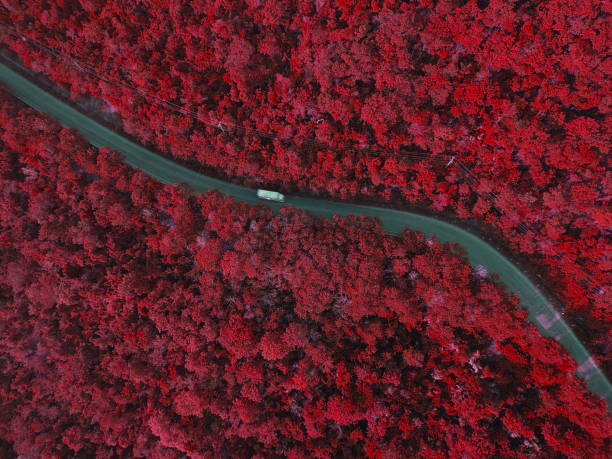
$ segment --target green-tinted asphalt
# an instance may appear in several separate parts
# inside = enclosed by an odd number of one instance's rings
[[[198,192],[204,192],[211,189],[218,189],[238,200],[253,204],[264,204],[276,211],[282,206],[292,205],[330,219],[334,215],[364,215],[378,218],[384,230],[391,234],[397,235],[405,228],[422,232],[429,236],[433,235],[441,242],[458,242],[467,252],[471,266],[483,265],[489,273],[497,273],[504,284],[520,297],[521,305],[529,310],[529,320],[535,323],[542,333],[558,340],[570,353],[580,366],[578,373],[585,378],[589,389],[607,400],[609,412],[612,412],[612,387],[582,344],[549,302],[525,275],[506,258],[483,240],[457,226],[429,217],[409,212],[369,206],[333,202],[317,199],[287,196],[285,203],[263,201],[256,197],[256,190],[235,185],[194,172],[152,152],[130,141],[80,113],[0,63],[0,79],[26,104],[59,120],[63,125],[77,129],[96,147],[107,146],[122,153],[127,163],[166,184],[186,182]]]

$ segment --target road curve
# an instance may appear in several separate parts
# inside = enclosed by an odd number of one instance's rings
[[[166,184],[186,182],[199,193],[216,188],[238,200],[253,204],[264,204],[276,212],[283,206],[290,205],[330,219],[334,215],[356,215],[376,217],[380,220],[382,228],[390,234],[397,235],[405,228],[422,232],[428,236],[435,236],[440,242],[458,242],[467,252],[470,266],[483,265],[489,273],[496,273],[509,290],[517,294],[520,299],[520,306],[529,309],[529,320],[536,324],[540,332],[557,340],[568,350],[579,366],[577,373],[586,380],[588,388],[608,401],[608,411],[612,414],[612,386],[583,345],[547,299],[523,273],[500,253],[484,241],[464,229],[437,219],[409,212],[371,206],[334,202],[318,199],[288,196],[285,203],[263,201],[256,197],[256,190],[239,186],[200,174],[177,164],[134,143],[72,108],[4,65],[0,64],[0,79],[20,99],[28,105],[57,119],[62,125],[77,129],[96,147],[106,146],[122,153],[127,163]]]

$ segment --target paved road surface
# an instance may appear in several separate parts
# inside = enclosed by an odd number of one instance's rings
[[[520,306],[529,309],[529,320],[536,324],[541,333],[556,339],[568,350],[580,367],[578,373],[586,379],[588,388],[608,401],[609,412],[612,412],[612,387],[582,344],[546,298],[524,274],[505,257],[484,241],[466,230],[437,219],[409,212],[377,207],[334,202],[318,199],[288,196],[284,204],[260,200],[256,195],[256,190],[235,185],[197,173],[156,154],[130,141],[75,110],[5,66],[0,64],[0,79],[26,104],[59,120],[63,125],[77,129],[96,147],[107,146],[122,153],[127,163],[166,184],[186,182],[198,192],[204,192],[211,189],[218,189],[238,200],[253,204],[264,204],[276,211],[282,206],[291,205],[328,218],[334,215],[365,215],[379,218],[384,229],[390,234],[398,234],[405,228],[422,232],[429,236],[433,235],[441,242],[451,241],[459,243],[467,251],[469,262],[474,267],[481,265],[490,273],[497,273],[504,284],[521,298]]]

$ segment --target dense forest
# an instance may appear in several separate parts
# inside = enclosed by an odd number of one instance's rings
[[[528,259],[563,306],[562,312],[608,375],[612,376],[610,341],[612,321],[610,281],[612,261],[610,200],[612,196],[611,131],[610,2],[595,0],[581,2],[579,15],[572,1],[435,0],[332,0],[294,1],[288,0],[121,2],[94,0],[31,1],[2,0],[0,7],[0,42],[26,65],[49,78],[76,98],[96,96],[120,117],[124,131],[180,160],[194,161],[241,184],[355,200],[369,199],[406,207],[415,205],[477,222],[512,250]]]
[[[93,147],[77,134],[0,91],[0,302],[0,454],[7,457],[145,457],[149,458],[288,457],[369,457],[373,458],[436,457],[516,457],[537,456],[604,457],[609,452],[612,423],[603,400],[589,392],[574,372],[577,366],[560,344],[541,335],[516,305],[519,299],[468,265],[460,249],[406,230],[400,237],[386,236],[374,220],[355,218],[318,219],[290,207],[275,215],[265,207],[240,204],[216,192],[197,196],[182,185],[165,186],[124,164],[117,153]]]

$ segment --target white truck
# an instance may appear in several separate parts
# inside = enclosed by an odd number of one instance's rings
[[[257,196],[261,199],[280,202],[284,202],[286,197],[282,194],[274,191],[259,189],[257,191]]]

